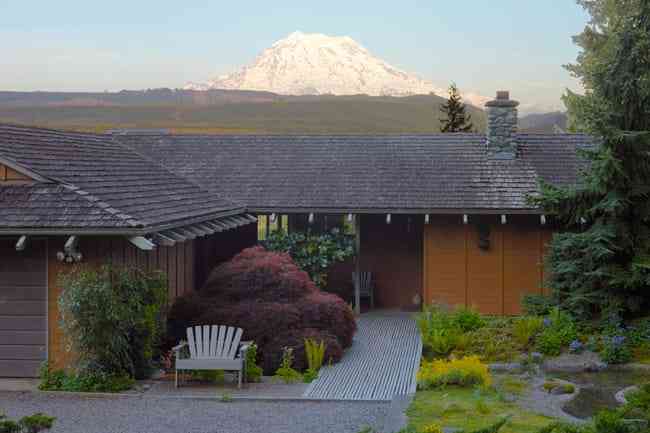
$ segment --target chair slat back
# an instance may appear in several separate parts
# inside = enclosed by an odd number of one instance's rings
[[[234,327],[211,325],[189,327],[186,329],[188,345],[191,359],[235,359],[243,333],[243,329]]]
[[[362,295],[369,295],[371,290],[372,284],[372,272],[365,271],[360,272],[359,285],[359,290]],[[353,272],[353,280],[356,285],[357,283],[356,272]]]

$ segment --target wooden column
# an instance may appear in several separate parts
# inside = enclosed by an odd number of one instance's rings
[[[361,256],[361,215],[357,214],[355,217],[355,249],[356,253],[355,262],[355,277],[354,286],[355,308],[355,313],[359,316],[361,312],[360,307],[361,298],[360,291],[360,280],[361,266],[360,262]]]

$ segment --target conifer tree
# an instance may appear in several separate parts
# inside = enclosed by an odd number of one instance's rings
[[[448,90],[449,97],[446,103],[440,106],[440,111],[446,116],[440,119],[441,125],[441,132],[445,133],[464,132],[471,132],[473,128],[470,115],[465,113],[465,105],[455,83],[451,83]]]
[[[609,317],[639,312],[650,307],[650,131],[650,5],[649,0],[577,0],[592,16],[592,21],[574,40],[582,48],[576,63],[566,67],[577,77],[581,79],[586,90],[583,96],[568,92],[564,99],[574,129],[586,132],[598,138],[599,146],[583,153],[589,163],[577,185],[564,189],[542,183],[542,195],[535,200],[546,212],[556,215],[564,232],[555,236],[550,245],[547,260],[549,275],[548,283],[557,299],[563,307],[586,318],[597,316]]]

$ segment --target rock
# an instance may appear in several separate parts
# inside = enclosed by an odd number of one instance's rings
[[[585,372],[591,372],[600,371],[607,367],[607,364],[601,361],[598,354],[590,351],[586,351],[580,354],[563,354],[555,358],[547,359],[543,364],[543,368],[545,371],[558,372],[568,372],[572,373]]]
[[[635,385],[634,385],[627,387],[620,390],[615,394],[615,399],[618,403],[622,405],[627,403],[626,395],[630,392],[636,391],[639,388]]]
[[[495,363],[489,364],[489,370],[493,373],[513,373],[518,372],[522,370],[522,365],[516,361],[512,363]]]

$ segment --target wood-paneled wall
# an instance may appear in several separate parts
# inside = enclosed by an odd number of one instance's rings
[[[32,181],[32,179],[4,165],[0,164],[0,182],[27,182]]]
[[[123,237],[80,237],[79,250],[83,255],[82,264],[96,266],[107,264],[122,265],[148,271],[161,271],[166,274],[168,286],[168,299],[170,304],[178,297],[201,287],[212,268],[229,259],[243,249],[256,243],[257,229],[255,224],[250,224],[240,228],[177,244],[172,247],[159,247],[152,251],[144,251],[140,250]],[[57,302],[62,289],[57,281],[60,273],[70,269],[72,265],[59,262],[56,258],[56,253],[62,250],[67,237],[51,237],[48,241],[48,350],[50,363],[57,368],[65,366],[71,359],[71,353],[65,346],[65,341],[59,326],[60,317]]]
[[[173,247],[161,247],[151,251],[141,251],[122,237],[81,237],[79,243],[79,250],[83,255],[83,265],[99,266],[106,264],[112,264],[138,268],[149,271],[160,270],[166,274],[168,282],[168,295],[170,303],[177,297],[195,289],[194,270],[194,240],[177,244]],[[48,244],[48,352],[50,364],[57,368],[63,367],[73,358],[69,348],[65,347],[66,342],[59,326],[60,317],[57,303],[61,290],[58,280],[61,273],[71,269],[72,265],[60,262],[56,259],[56,253],[62,251],[66,237],[50,237]]]
[[[386,215],[360,215],[361,239],[360,264],[362,271],[373,271],[375,282],[375,302],[377,308],[387,308],[410,309],[416,307],[413,303],[414,297],[422,293],[422,229],[423,220],[422,216],[392,215],[391,224],[386,224]]]
[[[484,314],[515,315],[521,313],[521,298],[529,293],[543,293],[544,272],[543,263],[545,248],[552,236],[552,229],[540,225],[538,217],[510,215],[506,224],[501,224],[496,216],[470,217],[470,224],[462,224],[459,216],[432,216],[430,224],[424,226],[424,303],[436,302],[451,305],[473,306]],[[489,227],[489,249],[480,249],[478,223]]]

